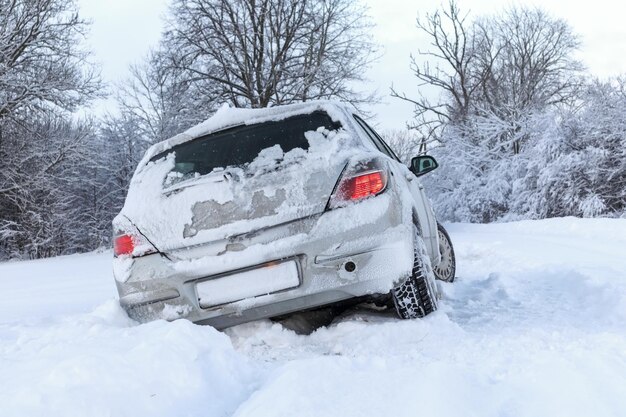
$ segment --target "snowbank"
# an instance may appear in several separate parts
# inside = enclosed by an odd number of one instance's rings
[[[0,415],[5,416],[273,416],[369,416],[380,415],[412,416],[620,416],[626,407],[626,220],[568,218],[487,225],[448,225],[458,256],[458,282],[443,285],[445,296],[439,311],[423,320],[398,321],[390,313],[359,310],[308,336],[300,336],[266,320],[219,332],[181,320],[171,323],[159,321],[140,326],[128,320],[103,288],[88,279],[82,281],[51,271],[55,283],[45,293],[48,298],[62,297],[68,304],[66,311],[56,310],[55,318],[28,316],[29,323],[0,319],[0,355]],[[0,307],[19,284],[8,272],[26,277],[32,268],[43,272],[46,262],[72,265],[75,273],[90,276],[89,264],[108,255],[91,255],[89,263],[78,256],[34,263],[0,263]],[[36,292],[32,298],[23,298],[14,315],[36,310],[45,294]],[[102,305],[90,313],[84,313],[84,297],[94,299],[100,296]],[[71,281],[75,298],[63,293]]]
[[[253,365],[246,358],[234,351],[228,337],[210,327],[200,327],[182,320],[171,323],[160,321],[139,327],[127,317],[113,299],[89,314],[69,317],[39,326],[5,326],[0,333],[1,347],[0,366],[3,376],[0,382],[0,401],[2,405],[1,416],[114,416],[137,415],[162,416],[197,415],[223,416],[231,414],[258,384]]]

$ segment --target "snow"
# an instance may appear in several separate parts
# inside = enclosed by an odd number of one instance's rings
[[[112,251],[88,254],[64,256],[42,260],[0,263],[0,323],[34,321],[69,314],[88,313],[107,299],[111,299],[117,295],[115,284],[112,280]]]
[[[158,321],[140,325],[128,319],[115,301],[110,252],[41,260],[0,264],[0,416],[59,416],[363,416],[384,415],[407,416],[619,416],[626,406],[626,219],[559,219],[481,225],[447,224],[458,255],[458,282],[441,285],[445,295],[437,312],[422,320],[400,321],[387,312],[361,308],[339,317],[331,326],[304,337],[266,320],[219,331],[182,320],[172,322]]]

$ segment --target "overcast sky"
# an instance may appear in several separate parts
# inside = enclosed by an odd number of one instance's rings
[[[412,96],[416,93],[415,81],[409,68],[409,55],[427,47],[427,41],[415,28],[415,17],[432,11],[442,4],[439,0],[367,0],[371,17],[376,25],[373,35],[382,48],[382,56],[369,73],[371,84],[363,88],[377,89],[384,101],[373,108],[378,126],[382,129],[403,128],[412,115],[412,108],[409,104],[387,97],[391,83],[398,89]],[[167,10],[168,0],[78,0],[82,16],[93,22],[87,44],[94,52],[94,59],[102,65],[102,75],[106,82],[113,82],[125,78],[130,63],[139,62],[149,49],[157,44]],[[592,74],[602,77],[626,73],[626,26],[624,20],[625,4],[616,0],[572,1],[555,0],[504,2],[494,9],[496,2],[484,0],[458,0],[461,11],[469,11],[471,16],[494,13],[507,4],[519,4],[540,6],[555,16],[566,19],[581,38],[582,44],[580,57]],[[111,107],[111,102],[98,105],[100,110]]]

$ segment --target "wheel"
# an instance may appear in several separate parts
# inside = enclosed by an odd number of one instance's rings
[[[392,297],[395,309],[400,318],[405,319],[421,318],[431,313],[437,309],[437,297],[434,273],[430,265],[430,260],[427,253],[422,238],[416,233],[413,268],[411,276],[405,280],[402,284],[392,290]]]
[[[456,266],[455,255],[451,240],[445,228],[440,224],[438,224],[439,250],[440,250],[441,258],[439,264],[433,268],[436,279],[446,282],[453,282],[455,278]]]

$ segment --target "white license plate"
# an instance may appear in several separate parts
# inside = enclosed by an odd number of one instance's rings
[[[261,267],[197,283],[196,288],[200,306],[206,308],[267,294],[299,286],[300,282],[297,262],[293,260],[278,263],[268,264]]]

